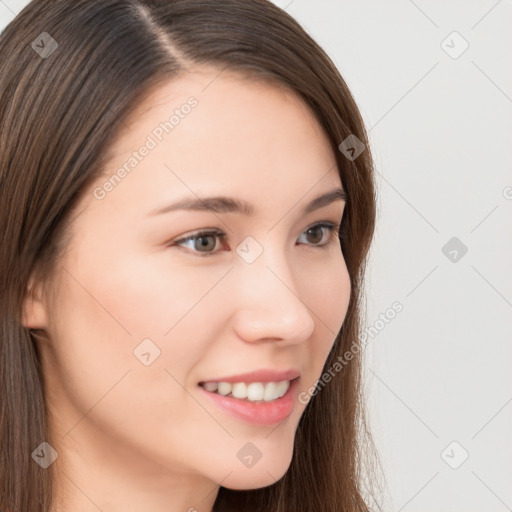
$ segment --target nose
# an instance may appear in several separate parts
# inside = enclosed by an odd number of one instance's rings
[[[246,342],[255,342],[278,341],[284,344],[297,344],[309,339],[312,335],[315,327],[314,314],[301,295],[301,290],[297,283],[299,276],[293,275],[283,258],[273,258],[269,255],[269,251],[264,251],[260,258],[251,264],[241,263],[235,270],[233,278],[237,281],[235,295],[236,311],[234,324],[237,335]]]

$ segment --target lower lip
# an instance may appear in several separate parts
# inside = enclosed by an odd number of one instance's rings
[[[283,397],[267,403],[256,403],[221,395],[206,391],[203,387],[199,386],[201,391],[218,406],[230,414],[238,418],[256,425],[269,425],[281,422],[289,416],[293,410],[298,381],[293,379],[290,383],[289,388]]]

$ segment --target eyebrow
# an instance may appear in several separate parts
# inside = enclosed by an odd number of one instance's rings
[[[255,212],[254,206],[243,200],[222,196],[216,196],[206,198],[188,199],[181,200],[172,204],[161,207],[149,212],[150,216],[157,215],[179,210],[198,211],[206,211],[216,213],[239,213],[248,216],[254,216]],[[302,211],[304,215],[326,206],[338,200],[347,201],[347,192],[341,188],[336,188],[317,197],[307,204]]]

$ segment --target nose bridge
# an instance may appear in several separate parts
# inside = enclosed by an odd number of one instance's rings
[[[300,291],[295,284],[298,277],[292,270],[280,245],[269,241],[265,248],[249,236],[237,249],[240,259],[236,269],[238,309],[237,314],[237,328],[241,337],[247,340],[255,340],[263,338],[286,340],[290,342],[299,342],[310,337],[314,329],[314,321],[312,313],[305,303]]]

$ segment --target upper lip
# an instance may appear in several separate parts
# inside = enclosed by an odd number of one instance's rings
[[[299,377],[300,375],[300,371],[292,368],[293,369],[282,370],[266,369],[262,369],[246,373],[205,380],[199,383],[203,384],[207,382],[250,383],[257,382],[272,382],[289,381]]]

